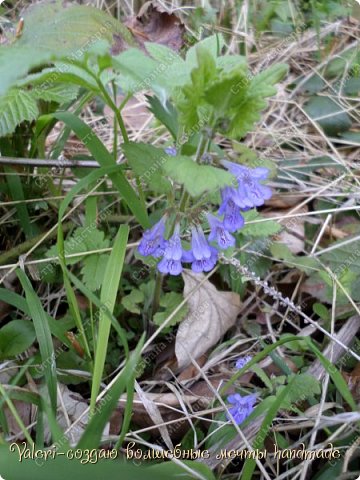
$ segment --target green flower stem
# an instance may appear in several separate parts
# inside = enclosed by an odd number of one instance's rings
[[[208,151],[210,144],[210,140],[208,136],[203,134],[202,133],[201,137],[197,150],[195,160],[196,163],[200,163],[200,161],[203,155]],[[180,206],[179,208],[180,212],[185,212],[187,205],[190,196],[187,191],[183,188],[182,194],[180,202]]]
[[[113,154],[115,162],[117,161],[117,151],[118,141],[118,137],[117,120],[115,115],[114,114],[113,127],[113,132],[114,136],[113,141]],[[117,92],[116,86],[114,82],[112,82],[112,86],[114,102],[116,102],[116,98]]]
[[[119,109],[118,109],[116,105],[99,79],[95,76],[96,81],[102,94],[104,99],[108,105],[113,111],[115,115],[116,119],[121,131],[123,137],[124,143],[128,143],[129,139],[123,119]]]
[[[98,76],[92,72],[89,68],[86,68],[82,65],[81,67],[85,69],[86,72],[94,79],[97,84],[100,91],[104,99],[108,106],[112,109],[114,113],[122,134],[124,142],[127,143],[129,142],[129,138],[127,133],[126,128],[121,115],[120,110],[116,105],[104,86]]]
[[[159,308],[161,295],[162,291],[163,276],[160,272],[156,271],[156,276],[154,292],[152,305],[150,307],[150,314],[149,316],[152,320],[152,318],[157,312]]]

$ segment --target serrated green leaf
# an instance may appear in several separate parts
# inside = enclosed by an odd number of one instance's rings
[[[77,97],[79,89],[77,86],[66,84],[54,84],[50,85],[46,85],[40,89],[35,89],[31,90],[31,96],[37,99],[50,102],[51,101],[56,102],[60,104],[71,101]]]
[[[161,298],[160,302],[160,306],[164,308],[164,310],[155,314],[153,320],[154,323],[159,326],[163,324],[163,323],[172,312],[177,308],[180,303],[184,300],[182,295],[175,292],[171,292],[166,294]],[[167,326],[172,326],[184,319],[188,312],[188,307],[185,303],[180,309],[174,316],[170,322]]]
[[[211,192],[219,189],[227,185],[236,185],[236,181],[234,176],[222,169],[206,165],[200,165],[193,161],[191,158],[183,156],[179,156],[175,157],[169,157],[167,161],[163,164],[163,169],[167,175],[176,182],[184,186],[190,195],[194,197],[201,195],[206,192]]]
[[[218,115],[223,115],[230,108],[235,108],[241,106],[245,99],[251,82],[246,68],[239,70],[238,68],[232,71],[227,74],[223,74],[219,79],[211,84],[205,91],[205,100],[214,107]]]
[[[308,274],[314,273],[319,270],[319,265],[316,259],[312,257],[297,256],[293,255],[289,248],[284,243],[275,242],[270,245],[270,250],[273,256],[278,260],[283,260],[286,265],[293,268],[295,267],[304,272]]]
[[[134,289],[127,295],[123,297],[121,302],[125,309],[132,313],[139,314],[141,311],[138,305],[144,302],[144,294],[141,290],[135,289]]]
[[[30,93],[17,89],[9,90],[6,95],[0,97],[0,137],[15,132],[16,126],[25,121],[31,121],[37,118],[39,112],[36,101]]]
[[[83,277],[83,281],[88,289],[94,292],[100,288],[104,280],[104,276],[108,259],[108,255],[104,255],[94,254],[85,257],[83,261],[83,266],[81,270]]]
[[[94,224],[90,224],[89,226],[77,228],[64,242],[64,252],[65,256],[78,254],[82,255],[67,257],[67,264],[70,265],[74,264],[85,258],[85,261],[93,256],[84,256],[84,253],[96,250],[104,249],[109,247],[109,240],[105,238],[104,232],[97,229]],[[52,257],[56,257],[58,253],[57,245],[53,245],[46,253],[46,257],[50,258]],[[91,263],[94,266],[93,260]]]
[[[70,2],[65,4],[58,0],[43,2],[31,6],[22,13],[24,20],[24,28],[20,38],[14,40],[13,45],[0,47],[0,95],[5,94],[15,81],[26,75],[32,68],[51,63],[53,61],[65,58],[69,62],[82,60],[94,43],[102,39],[111,44],[114,34],[120,35],[129,45],[133,45],[134,41],[129,31],[113,17],[98,9],[92,7],[75,5]]]
[[[158,63],[140,50],[135,48],[131,48],[112,58],[112,64],[115,70],[120,72],[123,75],[116,81],[125,91],[133,93],[153,87],[157,79],[158,79],[157,70]]]
[[[30,347],[35,340],[36,336],[33,324],[27,320],[12,320],[0,329],[0,358],[9,358],[20,354]]]
[[[191,69],[196,67],[198,63],[198,49],[207,50],[214,60],[219,57],[225,45],[224,37],[220,34],[216,33],[198,42],[186,52],[186,62],[187,68]]]
[[[227,133],[232,138],[241,138],[252,129],[254,124],[261,118],[261,111],[267,107],[267,103],[266,98],[275,94],[276,92],[275,84],[286,74],[288,67],[282,63],[269,68],[257,75],[253,77],[252,76],[245,93],[241,87],[235,88],[234,99],[234,106],[229,112],[231,119]]]
[[[210,105],[206,103],[204,94],[206,90],[213,82],[216,78],[217,74],[217,70],[215,60],[209,51],[205,47],[197,46],[197,67],[191,71],[191,83],[182,87],[176,100],[176,103],[180,113],[179,120],[186,128],[190,128],[199,123],[205,122],[210,114]]]
[[[290,408],[293,406],[300,406],[299,404],[303,401],[308,399],[316,395],[320,394],[321,391],[319,382],[316,378],[311,375],[307,374],[298,374],[293,376],[294,381],[286,399],[282,406],[284,409]]]
[[[255,220],[264,219],[256,210],[252,210],[243,213],[245,224],[241,232],[242,234],[257,237],[264,237],[273,235],[277,233],[282,230],[282,226],[277,222],[273,220],[269,220],[257,223],[247,223]]]
[[[129,163],[136,175],[150,187],[154,191],[160,193],[168,193],[172,188],[171,183],[163,175],[162,167],[167,162],[170,157],[163,150],[148,144],[142,143],[129,142],[123,145],[123,151]]]

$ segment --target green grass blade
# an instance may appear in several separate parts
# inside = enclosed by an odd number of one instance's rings
[[[134,378],[137,365],[141,357],[141,350],[144,343],[145,336],[144,333],[136,348],[132,353],[124,368],[119,374],[116,380],[97,408],[90,421],[77,446],[77,448],[97,448],[101,440],[103,430],[113,411],[116,407],[121,394],[125,391],[130,379]]]
[[[68,276],[76,288],[80,291],[101,311],[103,310],[105,314],[111,322],[114,329],[119,336],[123,346],[126,358],[128,358],[129,354],[129,349],[125,331],[120,325],[118,321],[114,316],[109,310],[107,306],[101,303],[97,296],[92,292],[73,274],[69,271],[67,271]]]
[[[69,126],[88,149],[101,166],[106,167],[115,165],[115,161],[113,157],[109,152],[90,127],[75,115],[69,112],[57,112],[44,118],[56,118]],[[149,221],[146,209],[120,169],[116,173],[112,173],[110,177],[114,185],[118,190],[121,196],[125,201],[141,225],[145,228],[149,228]]]
[[[121,225],[115,240],[113,248],[108,261],[104,277],[104,283],[101,290],[100,299],[102,304],[106,305],[110,312],[112,312],[115,304],[125,256],[129,230],[129,226]],[[100,311],[98,335],[95,354],[95,358],[90,405],[90,412],[94,411],[97,396],[99,392],[105,361],[111,324],[111,322],[104,311]]]
[[[318,350],[309,337],[302,337],[290,335],[266,347],[249,361],[243,368],[238,370],[226,383],[222,388],[220,392],[221,395],[225,395],[227,391],[234,383],[242,375],[251,367],[269,355],[274,350],[278,347],[289,342],[305,340],[309,348],[317,356],[324,366],[324,367],[329,374],[336,387],[345,400],[355,412],[357,408],[348,386],[338,369]]]
[[[289,383],[281,392],[276,398],[276,399],[268,409],[262,424],[253,444],[253,448],[260,449],[263,447],[264,441],[271,426],[274,418],[276,414],[281,407],[290,392],[293,385],[297,377],[294,377]],[[256,459],[248,458],[245,462],[241,478],[244,480],[251,480],[256,464]]]
[[[126,403],[123,415],[123,419],[120,433],[119,438],[115,446],[116,449],[120,449],[127,433],[129,428],[133,412],[132,410],[133,406],[134,394],[134,387],[136,376],[136,371],[132,376],[127,385],[126,393],[127,393],[126,399]]]
[[[57,243],[59,255],[59,262],[61,266],[63,274],[65,288],[71,314],[74,319],[79,332],[81,336],[82,341],[87,357],[91,358],[90,350],[81,318],[80,312],[76,298],[76,296],[69,279],[69,273],[66,267],[64,235],[62,224],[62,218],[66,211],[67,206],[69,205],[76,194],[99,178],[106,174],[119,168],[116,164],[112,166],[98,169],[88,175],[79,182],[66,196],[60,205],[58,213],[58,220]]]
[[[4,172],[10,174],[6,176],[7,182],[11,196],[14,201],[24,201],[25,197],[21,181],[21,177],[16,175],[16,170],[11,167],[4,166]],[[27,238],[30,238],[34,236],[39,233],[37,228],[35,224],[31,222],[26,202],[20,203],[15,206],[22,230]]]
[[[309,337],[304,337],[309,347],[314,353],[322,364],[332,380],[336,388],[339,392],[343,398],[349,405],[353,411],[357,411],[358,408],[350,391],[347,383],[342,375],[335,365],[330,362],[317,348]]]
[[[14,418],[19,427],[27,441],[31,446],[33,443],[33,441],[30,436],[28,431],[21,418],[15,406],[8,396],[1,383],[0,385],[0,394],[4,399],[8,406],[8,407]]]
[[[8,304],[13,306],[18,309],[26,315],[31,316],[30,310],[27,303],[25,299],[18,294],[9,290],[0,287],[0,300]],[[63,332],[63,329],[59,323],[53,318],[50,315],[46,314],[52,336],[53,335],[56,337],[68,347],[71,348],[71,342],[67,338]],[[72,328],[73,324],[69,324],[68,329]]]
[[[40,300],[33,288],[27,276],[22,270],[18,269],[17,274],[20,281],[25,292],[26,299],[34,325],[41,355],[44,373],[52,410],[55,414],[57,406],[57,382],[55,358],[54,349],[50,330],[47,315],[43,308]]]

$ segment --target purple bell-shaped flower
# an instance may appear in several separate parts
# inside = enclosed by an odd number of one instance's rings
[[[164,237],[166,216],[163,216],[152,228],[145,231],[138,247],[139,253],[144,256],[149,256],[151,255],[157,257],[161,256],[164,250],[165,244],[165,239]]]

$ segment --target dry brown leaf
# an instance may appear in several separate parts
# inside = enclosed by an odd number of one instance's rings
[[[81,416],[81,420],[77,423],[76,427],[72,428],[66,435],[71,445],[76,445],[83,434],[89,420],[89,413],[82,414],[88,409],[88,403],[79,393],[71,391],[65,384],[58,383],[57,410],[57,421],[63,432]],[[50,441],[51,435],[50,430],[48,425],[45,425],[45,433],[44,433],[46,441]],[[104,435],[108,435],[109,431],[109,425],[108,423],[104,431]]]
[[[169,449],[173,449],[174,448],[167,428],[164,424],[164,420],[163,419],[159,408],[154,401],[150,398],[146,392],[144,392],[138,382],[135,382],[135,388],[140,400],[141,400],[146,411],[149,416],[155,425],[159,425],[158,429],[159,429],[162,438],[164,442]]]
[[[188,302],[189,312],[185,319],[181,322],[177,332],[175,344],[175,352],[179,368],[184,368],[191,362],[189,354],[195,359],[199,357],[218,342],[228,329],[233,326],[240,311],[240,298],[238,294],[231,292],[224,292],[217,290],[215,286],[207,280],[190,296]],[[204,274],[196,274],[186,269],[183,273],[184,284],[184,297],[188,296],[196,286],[197,288],[204,279]]]
[[[278,194],[274,194],[270,199],[266,201],[266,206],[277,208],[281,208],[279,209],[293,207],[297,205],[304,200],[305,197],[299,197],[299,195],[292,195],[286,194],[285,196],[282,192]]]
[[[276,235],[277,240],[286,245],[290,250],[294,254],[300,253],[304,251],[305,241],[304,243],[305,233],[305,229],[304,225],[305,221],[304,217],[293,217],[291,218],[286,218],[283,220],[279,220],[279,223],[285,227],[280,233]],[[286,209],[282,210],[272,210],[264,214],[265,217],[278,217],[285,216],[291,213],[291,209]],[[295,213],[306,213],[308,210],[307,206],[302,208]]]
[[[342,372],[342,374],[347,383],[352,394],[356,402],[360,403],[360,362],[358,362],[354,369],[350,373]]]
[[[203,396],[181,393],[181,399],[183,403],[180,403],[179,396],[174,393],[160,393],[146,392],[145,394],[148,401],[151,401],[158,409],[164,422],[171,422],[167,427],[170,437],[173,442],[183,438],[189,427],[189,422],[185,419],[183,405],[192,412],[202,410],[208,408],[213,399],[213,394],[209,394]],[[149,431],[157,440],[161,434],[158,420],[154,422],[147,410],[142,399],[135,392],[132,410],[132,421],[140,427],[156,427]],[[121,413],[125,409],[127,398],[125,393],[120,399],[117,411]]]
[[[129,18],[125,23],[139,44],[140,47],[144,47],[144,42],[151,42],[164,45],[176,51],[180,50],[184,43],[183,36],[185,28],[179,17],[162,9],[151,2],[146,2],[140,10],[137,16]]]
[[[25,438],[22,432],[22,429],[19,425],[17,421],[6,404],[3,409],[4,414],[7,422],[8,430],[9,435],[13,436],[14,434],[17,438],[17,440],[24,440]],[[31,424],[32,408],[32,404],[23,401],[13,400],[13,404],[18,415],[22,422],[27,427]]]

